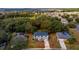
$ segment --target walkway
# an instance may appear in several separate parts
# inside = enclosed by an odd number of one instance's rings
[[[44,41],[45,49],[50,49],[50,47],[48,39],[45,39]]]
[[[64,39],[58,39],[60,44],[61,48],[62,49],[66,50],[67,49],[65,43],[64,44]]]

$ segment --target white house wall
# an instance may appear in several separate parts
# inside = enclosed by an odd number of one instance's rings
[[[38,39],[39,40],[44,39],[42,40],[48,39],[48,36],[41,36],[43,37],[39,36],[34,36],[34,39]]]

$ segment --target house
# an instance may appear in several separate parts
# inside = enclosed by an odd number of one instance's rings
[[[66,50],[67,48],[64,42],[66,40],[71,36],[66,32],[57,32],[56,35],[58,40],[61,47],[61,49],[62,49]]]
[[[70,38],[70,37],[69,33],[65,32],[57,32],[56,35],[58,39],[65,39],[63,40]]]
[[[16,33],[16,36],[15,34],[10,42],[11,42],[10,45],[11,43],[11,48],[14,48],[17,44],[20,45],[25,44],[27,40],[27,39],[24,34],[25,33]]]
[[[66,19],[62,18],[61,17],[61,22],[62,24],[67,25],[68,23],[68,21]]]
[[[39,40],[43,40],[47,39],[48,41],[49,34],[48,36],[48,32],[35,32],[33,36],[33,38],[38,40],[41,41]]]

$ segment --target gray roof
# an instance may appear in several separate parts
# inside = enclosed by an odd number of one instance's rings
[[[57,38],[62,39],[68,39],[70,37],[69,33],[65,32],[57,32],[56,35],[57,33]]]
[[[27,38],[23,35],[18,34],[14,37],[13,38],[11,41],[12,44],[15,44],[23,42],[27,40]]]

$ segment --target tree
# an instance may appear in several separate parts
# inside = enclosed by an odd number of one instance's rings
[[[32,24],[29,22],[27,22],[26,25],[25,30],[27,33],[32,32]]]
[[[4,31],[10,32],[14,32],[15,30],[15,20],[13,19],[6,19],[2,21],[2,28],[6,30]]]
[[[24,19],[20,18],[11,18],[9,19],[5,19],[2,23],[2,25],[3,29],[4,29],[8,32],[25,32],[25,30],[26,24],[29,19],[28,18]],[[4,24],[3,25],[3,23],[4,23]]]
[[[33,26],[35,26],[39,29],[40,29],[41,21],[39,18],[35,20],[34,19]]]
[[[1,20],[5,18],[5,15],[0,13],[0,18]]]
[[[73,20],[73,18],[67,18],[68,23],[69,22],[72,22]]]
[[[3,30],[0,29],[0,47],[1,45],[1,44],[5,43],[4,47],[5,46],[4,50],[5,48],[6,50],[8,39],[9,41],[7,33]]]
[[[75,23],[71,22],[67,25],[71,28],[76,28],[76,27]]]
[[[14,35],[10,42],[10,47],[7,49],[17,50],[26,49],[28,47],[28,43],[27,39],[24,35],[16,34],[18,35]]]
[[[40,29],[45,31],[49,31],[49,30],[51,27],[51,23],[50,19],[46,19],[46,20],[41,22],[41,24]]]
[[[69,17],[69,15],[65,14],[61,17],[68,19]]]
[[[51,17],[43,15],[38,17],[37,18],[36,20],[35,20],[33,25],[36,27],[37,27],[38,30],[45,31],[49,31],[49,30],[51,26]]]
[[[51,28],[52,32],[61,32],[63,29],[63,25],[60,21],[56,20],[53,20],[52,23]]]
[[[79,18],[76,18],[75,20],[78,24],[79,22]]]
[[[7,41],[8,37],[5,31],[4,30],[0,30],[0,43],[4,42],[2,41]]]
[[[52,16],[51,21],[56,20],[61,21],[61,19],[57,17],[53,17]]]
[[[77,41],[76,40],[74,37],[70,37],[68,40],[70,44],[72,44]]]

